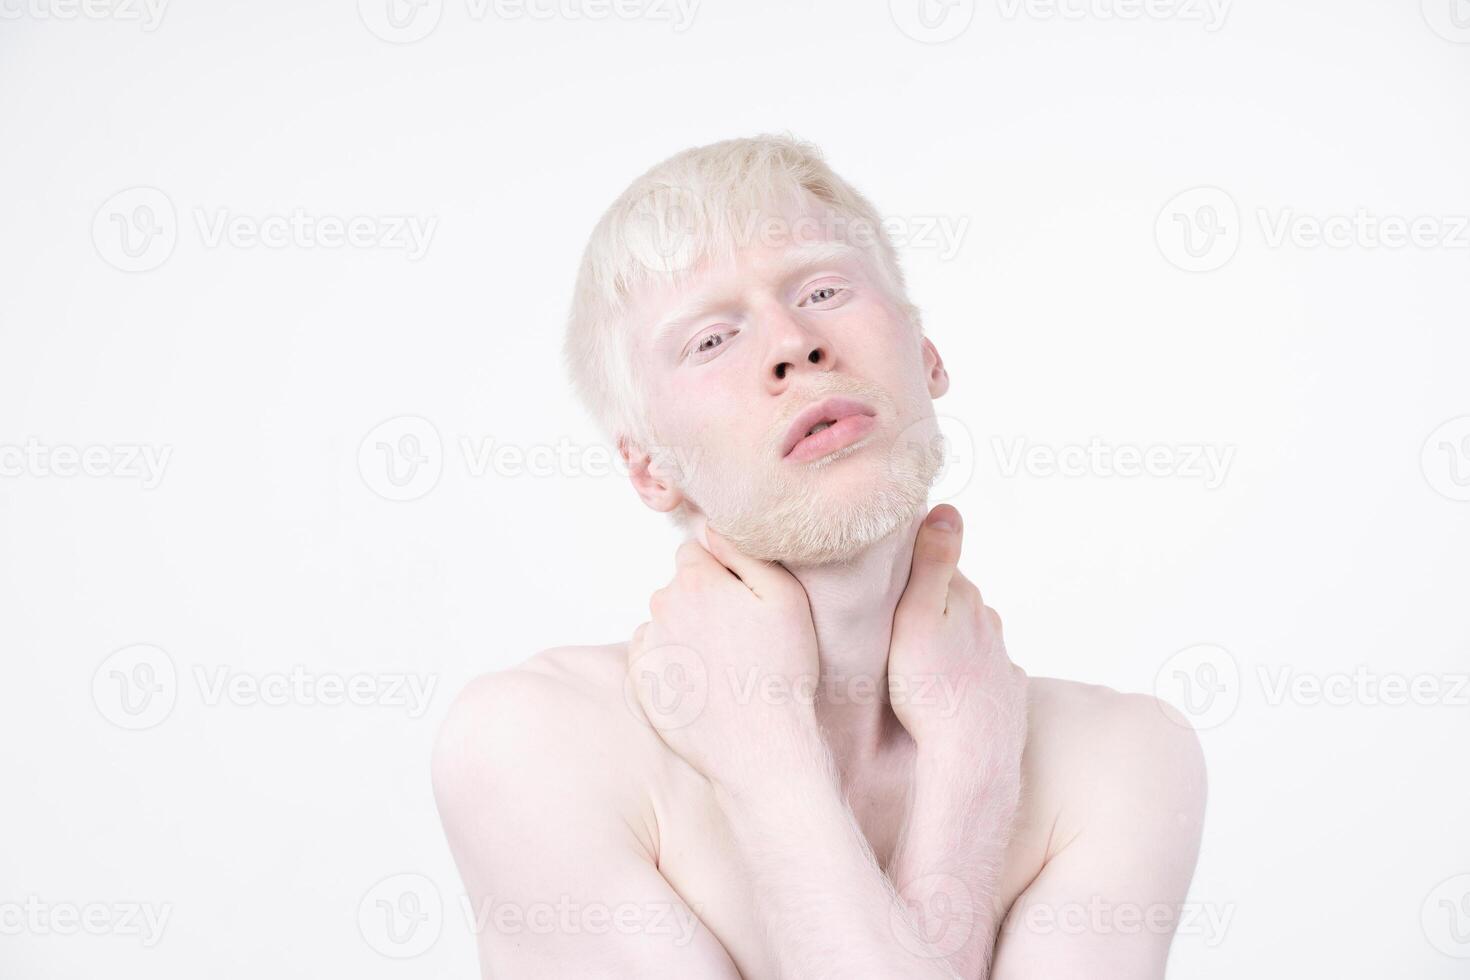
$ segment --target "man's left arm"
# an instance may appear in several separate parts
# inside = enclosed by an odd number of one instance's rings
[[[888,672],[894,709],[916,742],[914,785],[906,829],[889,874],[935,950],[941,951],[958,975],[976,980],[1160,977],[1197,857],[1205,796],[1204,765],[1197,738],[1184,718],[1154,698],[1075,685],[1079,693],[1046,711],[1039,738],[1028,737],[1028,681],[1005,652],[999,618],[957,568],[963,533],[958,511],[941,504],[918,533],[909,583],[895,616]],[[1046,772],[1061,841],[1007,915],[998,887],[1019,805],[1023,751],[1028,772]],[[914,696],[937,677],[949,695],[940,705]]]
[[[1073,807],[1070,835],[1010,909],[1000,933],[990,980],[1028,980],[1035,977],[1134,980],[1164,977],[1171,942],[1177,928],[1198,855],[1206,796],[1205,766],[1198,739],[1189,724],[1171,708],[1151,696],[1107,694],[1061,723],[1069,726],[1067,757],[1054,771]],[[1227,922],[1224,909],[1206,909],[1205,922],[1213,927]]]

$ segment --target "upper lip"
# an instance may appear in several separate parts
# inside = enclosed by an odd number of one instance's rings
[[[824,421],[834,423],[843,418],[855,415],[875,416],[876,412],[864,402],[849,397],[830,397],[808,407],[798,414],[789,427],[782,445],[781,454],[783,458],[806,436],[811,428]]]

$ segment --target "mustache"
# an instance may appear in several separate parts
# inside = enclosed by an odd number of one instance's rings
[[[886,390],[876,384],[852,377],[830,373],[824,373],[788,391],[780,411],[762,440],[762,449],[768,453],[778,453],[792,421],[806,408],[828,397],[845,396],[868,402],[876,411],[881,419],[893,416],[893,400]]]

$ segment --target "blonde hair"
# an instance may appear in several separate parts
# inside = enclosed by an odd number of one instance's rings
[[[762,134],[687,149],[656,165],[634,181],[600,217],[583,254],[562,350],[574,389],[606,436],[615,440],[625,436],[646,445],[650,442],[637,368],[633,362],[627,316],[633,294],[646,285],[678,284],[705,262],[729,260],[749,228],[740,224],[773,205],[806,205],[808,196],[864,232],[855,244],[867,252],[917,331],[921,330],[918,309],[910,303],[895,250],[876,209],[858,191],[831,170],[817,147],[787,134]]]

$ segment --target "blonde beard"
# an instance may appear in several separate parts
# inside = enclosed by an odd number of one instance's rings
[[[911,469],[856,499],[848,497],[831,500],[794,488],[767,485],[764,491],[740,498],[706,502],[705,509],[710,526],[730,540],[742,553],[761,560],[778,561],[788,566],[823,565],[846,561],[904,525],[925,506],[933,477]]]
[[[728,458],[706,451],[700,453],[701,464],[686,485],[686,504],[705,514],[708,524],[748,556],[791,566],[823,565],[846,561],[898,529],[926,507],[928,492],[938,475],[944,458],[939,446],[937,424],[930,415],[907,423],[898,434],[876,433],[870,440],[844,449],[806,467],[792,468],[780,462],[779,445],[786,425],[773,426],[773,434],[755,458],[775,462],[757,469],[735,467]],[[870,491],[833,494],[814,493],[820,486],[819,470],[834,465],[872,466],[869,460],[842,461],[853,454],[881,454],[883,461]],[[879,417],[891,426],[896,424],[892,401],[883,390],[860,382],[833,380],[793,407],[799,408],[825,395],[846,394],[864,398],[879,409]]]

